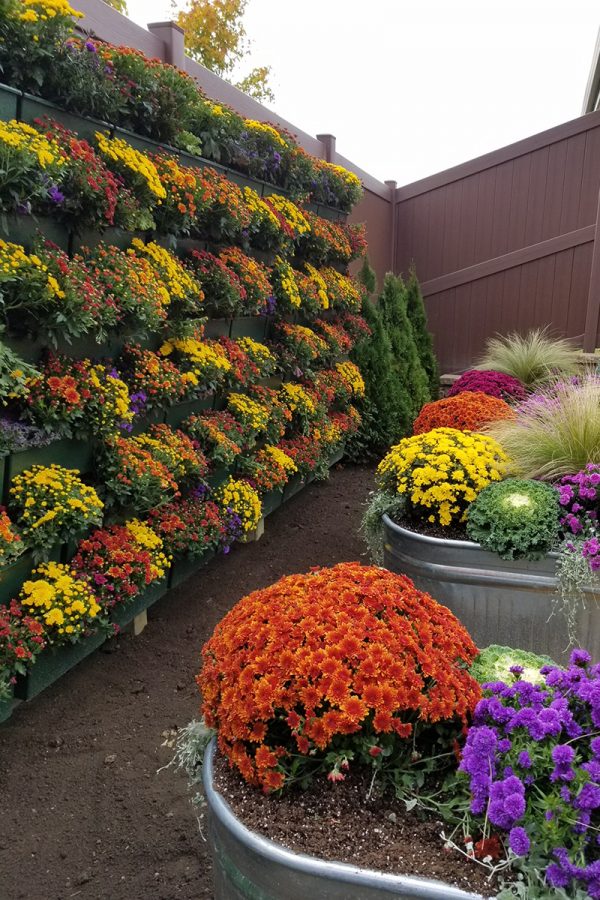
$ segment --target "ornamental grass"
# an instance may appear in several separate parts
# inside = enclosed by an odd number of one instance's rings
[[[552,382],[520,404],[514,418],[490,423],[485,430],[487,434],[500,443],[510,458],[510,471],[519,477],[552,480],[581,471],[590,463],[600,463],[600,379],[592,375],[565,381]]]
[[[510,406],[503,400],[480,392],[467,391],[455,395],[425,404],[421,410],[413,425],[413,434],[419,434],[441,427],[452,428],[462,431],[480,431],[483,426],[490,422],[513,417],[514,413]]]
[[[490,338],[487,342],[485,353],[478,363],[478,369],[502,372],[516,378],[527,387],[534,387],[560,375],[576,374],[583,367],[580,353],[569,339],[551,337],[548,328],[530,330],[524,335],[514,332],[507,335]]]
[[[202,651],[203,665],[197,681],[203,696],[203,712],[207,725],[216,730],[220,749],[246,781],[268,792],[326,773],[331,782],[345,779],[344,772],[353,765],[370,765],[382,754],[389,765],[398,766],[434,747],[441,753],[449,752],[480,696],[479,686],[466,670],[478,651],[459,620],[428,595],[417,590],[408,578],[356,563],[344,563],[334,567],[286,577],[241,599],[219,624]]]
[[[488,436],[449,428],[440,428],[404,439],[390,450],[377,469],[378,488],[393,495],[399,494],[406,500],[406,518],[443,526],[464,522],[469,504],[473,502],[480,491],[492,482],[501,480],[505,471],[507,456],[500,444]]]

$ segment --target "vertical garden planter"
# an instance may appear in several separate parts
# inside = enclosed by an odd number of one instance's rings
[[[0,84],[0,120],[7,121],[18,118],[19,108],[19,102],[21,98],[21,92],[7,85]]]
[[[30,552],[26,552],[11,564],[7,566],[0,568],[0,604],[8,604],[10,600],[16,598],[24,582],[30,578],[32,572],[36,565]],[[56,562],[60,560],[61,554],[63,549],[59,543],[48,554],[48,560]]]
[[[152,583],[141,593],[138,596],[127,602],[118,604],[113,607],[110,616],[111,623],[116,625],[120,628],[124,628],[138,615],[148,609],[164,596],[168,589],[169,577],[168,575]]]
[[[26,250],[30,251],[37,240],[44,239],[50,241],[66,252],[70,250],[70,241],[71,235],[69,230],[66,226],[51,218],[43,216],[23,215],[14,215],[7,218],[8,236],[8,241],[24,246]]]
[[[205,336],[207,337],[214,338],[223,336],[227,338],[230,334],[231,326],[231,320],[227,318],[216,318],[214,319],[210,319],[206,322],[205,329]]]
[[[115,227],[109,227],[102,231],[93,230],[84,230],[79,232],[75,232],[72,237],[72,251],[77,252],[86,247],[92,249],[102,242],[118,247],[120,249],[125,250],[129,248],[134,238],[144,240],[145,236],[142,232],[131,232]]]
[[[129,130],[116,127],[114,130],[114,137],[125,141],[135,149],[143,153],[148,153],[153,154],[162,151],[172,154],[177,154],[176,150],[167,144],[158,142],[148,137],[137,134]]]
[[[262,505],[262,516],[267,517],[274,511],[281,506],[283,502],[284,492],[283,490],[273,490],[264,494],[261,499]]]
[[[390,571],[410,577],[419,589],[427,592],[436,600],[449,608],[465,626],[479,647],[495,644],[511,646],[549,656],[559,663],[566,662],[569,656],[567,623],[563,615],[553,611],[557,599],[556,554],[549,554],[539,561],[517,560],[504,560],[473,542],[441,539],[418,534],[400,526],[384,515],[384,564]],[[595,662],[600,661],[600,599],[590,586],[585,588],[585,609],[579,603],[576,621],[577,645],[588,649]]]
[[[25,676],[18,675],[15,687],[15,696],[22,700],[31,700],[102,645],[106,639],[105,631],[100,630],[72,644],[55,647],[49,647],[42,651]]]
[[[166,410],[165,417],[166,423],[174,427],[179,427],[182,422],[191,415],[203,412],[212,409],[214,404],[214,395],[210,394],[205,397],[183,402],[172,406]]]
[[[172,563],[169,579],[169,588],[173,588],[178,586],[189,578],[210,562],[216,555],[215,551],[211,549],[207,549],[202,555],[195,555],[189,554],[175,558]]]
[[[31,448],[9,455],[6,459],[6,483],[8,487],[12,479],[17,475],[34,465],[45,465],[58,464],[66,468],[76,469],[83,474],[90,472],[93,466],[93,451],[90,442],[72,439],[62,439],[43,447]]]
[[[215,788],[213,774],[216,743],[214,738],[205,752],[202,775],[204,793],[208,810],[208,839],[214,863],[214,900],[305,900],[310,897],[322,900],[383,900],[394,896],[398,900],[483,900],[481,895],[465,891],[442,882],[414,877],[389,874],[355,867],[347,864],[327,861],[294,852],[249,829],[237,819],[227,801]]]
[[[0,723],[4,722],[9,719],[12,714],[15,704],[14,691],[14,687],[11,686],[10,691],[10,696],[4,699],[0,699]]]
[[[335,465],[343,459],[345,451],[343,447],[336,451],[329,457],[328,461],[328,465],[330,468]]]
[[[307,478],[298,474],[292,477],[285,486],[283,496],[283,502],[286,502],[306,487],[308,480]]]
[[[213,489],[217,488],[226,481],[232,471],[225,466],[215,467],[212,472],[205,477],[206,483]]]
[[[231,338],[248,337],[258,341],[263,341],[265,337],[267,324],[268,321],[266,316],[255,316],[251,317],[237,317],[232,320],[230,335]]]
[[[36,119],[46,117],[53,119],[68,129],[75,132],[80,137],[93,144],[96,131],[106,131],[111,129],[110,125],[99,120],[69,112],[43,99],[25,93],[22,98],[20,114],[21,121],[32,125]]]
[[[149,429],[151,425],[164,423],[165,419],[165,411],[162,409],[155,409],[145,415],[134,418],[131,435],[135,436],[145,432]]]

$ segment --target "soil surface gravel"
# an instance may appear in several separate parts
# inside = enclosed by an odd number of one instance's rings
[[[200,648],[224,614],[244,593],[266,586],[283,575],[360,558],[365,548],[357,532],[364,502],[372,484],[372,471],[350,466],[333,471],[329,482],[315,483],[268,518],[264,537],[256,544],[240,545],[173,591],[149,611],[149,627],[138,637],[123,635],[106,645],[29,704],[23,704],[0,729],[0,899],[7,900],[196,900],[213,896],[209,852],[201,837],[184,776],[169,770],[156,773],[173,756],[168,744],[176,730],[198,715],[199,699],[194,677],[199,667]]]

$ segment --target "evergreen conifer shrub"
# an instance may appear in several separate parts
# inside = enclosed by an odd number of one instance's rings
[[[414,269],[411,269],[406,287],[407,314],[412,325],[414,338],[421,364],[427,375],[431,400],[437,399],[439,395],[439,372],[438,363],[434,352],[432,338],[427,326],[427,320],[422,292]]]

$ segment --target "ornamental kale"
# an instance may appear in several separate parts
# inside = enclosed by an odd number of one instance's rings
[[[514,683],[492,682],[484,686],[488,695],[477,705],[459,768],[469,778],[472,814],[484,818],[484,836],[490,826],[508,834],[508,844],[513,854],[522,858],[522,870],[534,878],[534,869],[543,869],[546,887],[573,891],[583,889],[590,898],[600,897],[600,665],[591,665],[589,653],[574,649],[567,670],[548,665],[541,669],[546,684],[536,685],[521,680],[518,667],[513,668]]]
[[[467,511],[467,533],[470,538],[504,559],[539,559],[552,549],[558,538],[559,530],[559,506],[556,492],[554,488],[540,481],[513,479],[508,479],[498,483],[491,484],[480,492]]]

